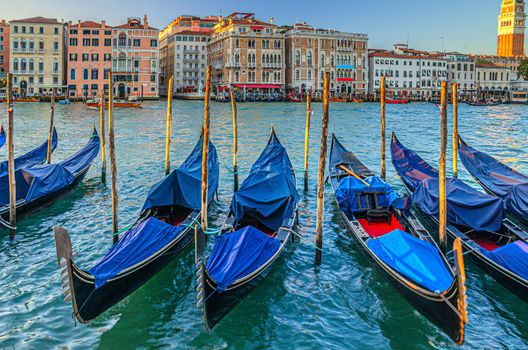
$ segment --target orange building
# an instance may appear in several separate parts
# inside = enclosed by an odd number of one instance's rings
[[[159,30],[149,26],[146,14],[142,22],[139,18],[129,18],[127,23],[112,28],[112,69],[115,79],[115,96],[121,98],[136,97],[142,99],[155,99],[159,98],[158,82],[159,76],[159,59],[158,38]]]
[[[106,90],[108,86],[107,82],[108,72],[112,67],[112,28],[103,21],[99,23],[91,21],[82,22],[80,20],[76,25],[69,21],[68,30],[68,35],[67,76],[68,96],[73,99],[90,98],[97,96],[102,89]]]
[[[10,47],[9,24],[5,20],[1,20],[0,23],[0,77],[3,77],[9,70],[9,51]]]
[[[503,0],[501,7],[501,12],[498,18],[498,35],[497,56],[519,56],[524,55],[525,20],[525,13],[524,9],[525,5],[524,0]]]

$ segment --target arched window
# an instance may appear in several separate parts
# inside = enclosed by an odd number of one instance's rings
[[[34,43],[33,39],[30,39],[29,42],[29,50],[34,50]]]
[[[58,62],[56,59],[53,63],[53,70],[54,72],[58,72],[59,66]]]
[[[295,63],[296,65],[300,65],[301,59],[301,55],[299,50],[296,50],[295,55]]]
[[[324,66],[325,64],[325,57],[323,53],[321,56],[321,66]]]
[[[238,82],[239,80],[239,73],[237,70],[235,73],[235,81]]]
[[[20,62],[20,68],[23,72],[24,71],[27,69],[27,65],[26,60],[25,58],[22,58]]]
[[[14,58],[13,61],[13,71],[18,71],[19,67],[19,63],[17,58]]]
[[[118,37],[118,46],[126,46],[127,42],[126,34],[123,32],[121,32]]]
[[[330,64],[332,66],[334,66],[334,55],[331,55],[331,59]]]
[[[75,80],[76,78],[76,71],[73,67],[70,71],[70,80]]]
[[[85,68],[83,71],[83,78],[84,80],[88,80],[89,74],[88,69]]]
[[[312,64],[312,52],[310,51],[308,51],[307,56],[307,64],[311,66]]]
[[[35,71],[34,70],[34,61],[33,59],[29,59],[29,65],[28,70],[31,72]]]
[[[240,61],[239,53],[235,53],[235,63],[239,63]]]
[[[238,48],[239,48],[240,44],[238,37],[235,42],[235,47]]]

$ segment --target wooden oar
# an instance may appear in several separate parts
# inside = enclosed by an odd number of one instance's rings
[[[338,166],[348,174],[354,177],[359,180],[364,184],[369,187],[371,186],[358,175],[349,169],[344,166],[344,165],[341,164]]]

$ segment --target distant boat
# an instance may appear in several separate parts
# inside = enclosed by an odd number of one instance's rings
[[[13,102],[17,103],[34,102],[39,102],[39,99],[34,97],[24,97],[20,98],[15,98]],[[6,99],[4,98],[2,99],[0,99],[0,102],[6,102]]]
[[[71,101],[69,99],[65,99],[63,100],[59,100],[59,104],[63,105],[67,105],[71,104]]]
[[[141,108],[141,103],[136,101],[120,100],[118,100],[113,102],[113,107],[116,108]],[[86,105],[90,108],[94,109],[98,109],[101,103],[97,100],[91,100],[86,102]],[[107,100],[105,107],[107,110],[108,108],[108,102]]]
[[[410,102],[409,99],[408,93],[406,91],[405,98],[402,97],[398,98],[393,98],[385,99],[385,103],[388,104],[407,104]]]
[[[174,94],[174,98],[176,99],[189,100],[202,100],[205,98],[205,94],[201,92],[189,92],[185,93],[178,93]]]
[[[467,104],[471,106],[497,106],[501,104],[503,103],[501,101],[497,101],[481,102],[483,101],[476,102],[472,102],[468,101]]]

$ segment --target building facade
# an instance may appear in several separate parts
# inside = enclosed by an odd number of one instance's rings
[[[324,81],[324,74],[327,70],[330,74],[330,89],[332,95],[366,95],[368,88],[368,38],[367,34],[347,33],[323,29],[316,29],[306,23],[298,23],[284,31],[286,51],[286,90],[293,91],[293,95],[300,95],[309,91],[317,93],[322,92]]]
[[[202,18],[194,16],[180,16],[173,21],[159,33],[160,53],[160,95],[165,96],[167,95],[168,82],[171,76],[174,76],[174,92],[196,92],[202,89],[205,85],[205,73],[207,62],[207,42],[212,28],[218,21],[217,17],[211,16]]]
[[[445,56],[447,60],[447,79],[450,89],[453,83],[458,83],[458,90],[460,94],[468,94],[476,91],[476,71],[475,67],[476,61],[474,57],[458,53],[450,53]]]
[[[492,95],[508,97],[510,89],[510,71],[507,67],[503,67],[490,63],[476,63],[476,79],[477,89],[481,92]]]
[[[498,33],[497,56],[520,56],[524,55],[525,20],[525,5],[524,0],[503,0],[502,2],[500,14],[498,18]]]
[[[4,78],[9,71],[9,65],[10,59],[9,61],[10,54],[9,56],[10,48],[10,37],[9,33],[10,31],[9,24],[5,20],[1,20],[0,23],[0,78]]]
[[[67,65],[67,72],[66,72],[68,92],[68,96],[73,99],[86,99],[96,97],[101,91],[108,88],[108,72],[112,67],[112,28],[103,21],[99,23],[88,21],[83,22],[79,21],[76,25],[69,21],[67,44],[68,42]]]
[[[149,26],[147,16],[145,15],[142,22],[139,18],[129,18],[127,23],[112,28],[112,69],[115,84],[114,87],[116,97],[122,99],[128,98],[149,99],[155,99],[159,98],[158,82],[159,80],[159,57],[158,38],[159,30]]]
[[[213,29],[208,46],[208,63],[211,67],[211,82],[214,89],[218,92],[230,87],[241,89],[244,94],[249,90],[254,92],[269,93],[278,93],[284,90],[285,76],[285,53],[284,36],[276,25],[272,23],[272,18],[269,23],[255,19],[255,15],[251,13],[234,13],[226,18],[221,18]]]
[[[395,45],[393,51],[378,50],[372,51],[369,55],[369,93],[375,96],[379,96],[382,75],[386,77],[386,86],[390,89],[388,98],[401,98],[407,96],[413,100],[439,99],[442,81],[447,81],[447,60],[441,56],[417,50],[408,49],[406,45]]]
[[[53,88],[60,94],[66,93],[64,70],[65,66],[65,48],[66,26],[62,23],[53,18],[36,17],[11,21],[10,26],[11,47],[10,56],[10,71],[13,75],[13,90],[16,95],[22,96],[38,94],[45,95],[51,95]]]

